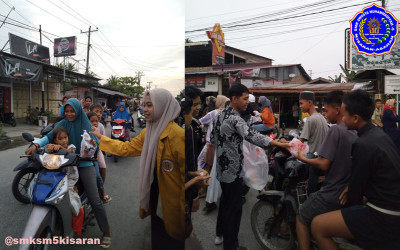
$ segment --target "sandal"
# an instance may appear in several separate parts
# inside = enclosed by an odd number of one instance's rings
[[[105,249],[109,248],[111,244],[111,237],[107,237],[105,235],[102,239],[102,243],[101,241],[100,247],[104,248]]]
[[[107,203],[111,201],[112,199],[113,198],[109,195],[107,194],[105,195],[101,198],[103,202],[103,203]]]

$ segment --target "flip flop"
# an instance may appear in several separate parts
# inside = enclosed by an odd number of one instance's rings
[[[109,248],[111,244],[111,237],[107,237],[105,235],[102,239],[102,243],[101,241],[100,247],[104,248],[105,249]]]
[[[107,194],[103,196],[102,199],[103,203],[107,203],[111,201],[112,199],[113,198],[109,195]]]

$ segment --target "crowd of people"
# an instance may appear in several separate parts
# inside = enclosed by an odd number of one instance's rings
[[[309,159],[299,151],[296,157],[310,166],[307,186],[308,199],[299,207],[296,220],[296,232],[300,249],[310,249],[311,236],[315,239],[320,249],[339,249],[331,237],[341,237],[353,240],[364,249],[400,249],[398,236],[400,232],[400,162],[400,131],[396,124],[400,119],[395,110],[395,100],[389,99],[382,110],[382,100],[373,101],[369,94],[362,90],[355,90],[345,94],[341,91],[332,91],[324,97],[324,108],[315,108],[315,93],[305,91],[299,94],[299,105],[293,104],[293,116],[297,124],[299,109],[308,116],[299,139],[308,145],[310,152],[317,154],[317,158]],[[186,183],[192,182],[186,190],[186,227],[191,231],[185,236],[189,237],[194,231],[191,221],[191,213],[199,209],[199,198],[206,196],[206,204],[203,210],[203,215],[218,208],[218,215],[216,220],[215,245],[223,244],[223,249],[247,249],[239,244],[238,237],[242,212],[244,186],[243,181],[244,172],[243,167],[243,140],[264,148],[271,146],[290,149],[290,143],[284,139],[274,140],[257,132],[275,125],[271,117],[271,102],[264,96],[258,97],[258,104],[243,84],[233,84],[229,91],[229,98],[221,95],[206,98],[207,108],[201,109],[203,92],[193,87],[185,87],[185,97],[182,103],[185,112],[186,168]],[[258,121],[259,125],[251,125]]]

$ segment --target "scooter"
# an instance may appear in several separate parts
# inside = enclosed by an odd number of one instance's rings
[[[0,122],[6,123],[12,125],[10,126],[15,127],[16,125],[16,119],[14,115],[14,113],[4,113],[4,106],[0,106]]]
[[[94,158],[82,158],[75,154],[62,149],[57,152],[50,153],[44,148],[39,148],[33,156],[28,156],[34,163],[40,165],[40,170],[35,176],[29,187],[29,196],[33,206],[31,213],[27,221],[22,237],[24,239],[50,239],[54,236],[73,237],[74,233],[72,219],[71,202],[68,187],[68,179],[66,174],[60,170],[65,167],[78,165],[80,161],[94,161]],[[81,192],[80,198],[83,209],[84,217],[82,231],[85,231],[88,225],[93,225],[94,214],[85,194]],[[47,249],[50,243],[43,240],[41,245],[33,244],[29,241],[19,246],[20,250],[42,248]],[[34,140],[32,135],[28,133],[23,133],[23,137],[30,142]]]
[[[14,168],[14,172],[19,171],[14,178],[12,184],[12,193],[15,199],[25,204],[30,203],[30,199],[28,195],[28,189],[32,180],[37,172],[38,172],[40,168],[40,164],[29,158],[19,164]],[[47,135],[51,131],[52,131],[55,126],[59,121],[63,119],[61,116],[56,118],[56,122],[48,125],[41,130],[41,138]]]
[[[125,120],[121,119],[116,119],[111,121],[112,126],[111,135],[111,139],[119,140],[122,141],[126,141],[130,140],[130,135],[126,133],[126,132],[130,133],[125,129],[126,123],[128,128],[132,125]],[[118,162],[118,156],[114,155],[114,162]]]
[[[140,128],[145,128],[146,126],[146,120],[142,112],[144,112],[139,110],[139,112],[137,112],[137,120],[139,124]]]

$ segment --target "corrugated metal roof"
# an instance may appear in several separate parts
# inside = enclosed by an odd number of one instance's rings
[[[110,95],[117,95],[125,97],[130,97],[130,96],[120,92],[112,90],[95,87],[91,87],[94,89],[100,92]]]
[[[263,87],[251,88],[249,90],[256,93],[299,93],[303,91],[312,91],[316,93],[327,93],[334,90],[341,90],[345,92],[351,91],[354,87],[356,83],[332,83],[328,84],[287,84],[281,85],[275,86],[277,85],[272,85],[267,87]]]

